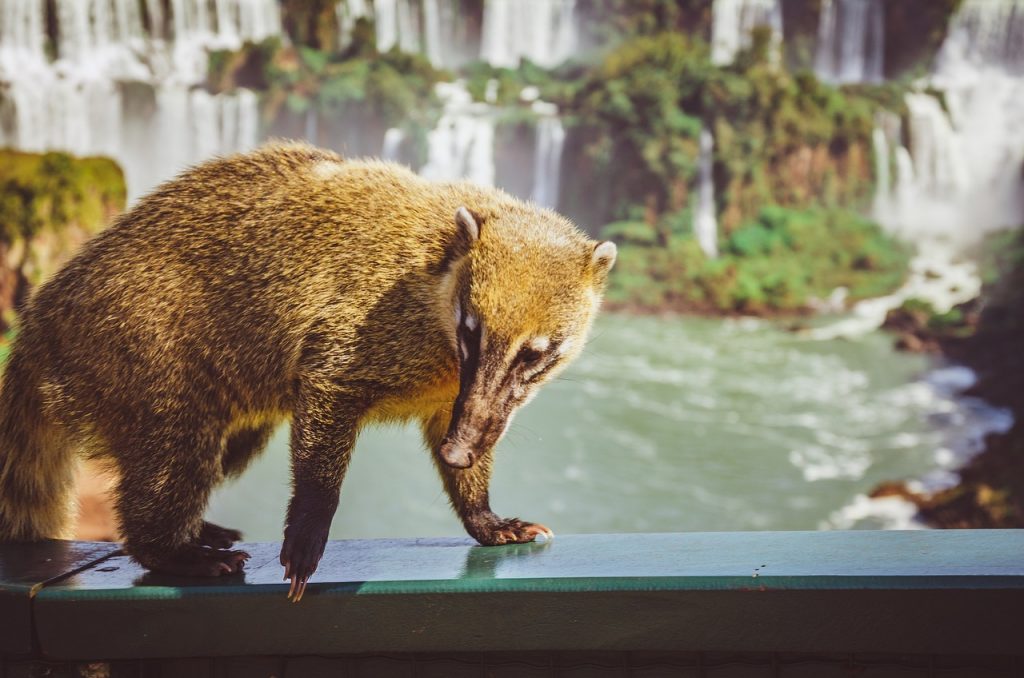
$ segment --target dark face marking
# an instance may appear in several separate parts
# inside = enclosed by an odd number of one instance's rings
[[[511,361],[507,363],[508,346],[493,340],[483,347],[484,329],[464,301],[456,314],[456,339],[459,361],[459,393],[454,403],[447,433],[438,451],[445,463],[456,468],[468,468],[481,456],[490,451],[500,438],[516,408],[528,398],[533,386],[560,363],[559,341],[544,342],[543,349],[529,343],[520,347]]]

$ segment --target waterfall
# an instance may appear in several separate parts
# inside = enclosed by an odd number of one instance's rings
[[[396,46],[404,52],[421,52],[438,68],[454,68],[476,56],[494,66],[516,68],[524,57],[543,67],[553,67],[563,62],[573,54],[577,44],[575,9],[576,0],[484,0],[480,55],[470,55],[462,47],[464,39],[457,29],[462,17],[461,0],[371,0],[360,0],[339,0],[335,6],[342,45],[347,43],[356,20],[361,17],[374,18],[378,51],[386,52]]]
[[[714,139],[712,133],[705,128],[701,130],[700,139],[700,149],[698,169],[698,181],[697,204],[693,218],[693,230],[700,247],[708,257],[716,257],[718,253],[717,246],[717,224],[713,177],[713,159]]]
[[[907,95],[910,147],[895,151],[898,171],[893,209],[882,217],[884,223],[911,237],[941,237],[961,245],[995,229],[1018,225],[1024,221],[1024,9],[1024,0],[965,0],[953,19],[936,61],[936,67],[927,84],[943,92],[944,104],[930,94],[918,91]]]
[[[942,92],[942,101],[924,90],[907,94],[909,149],[899,144],[899,130],[884,137],[896,165],[894,189],[886,192],[887,168],[877,167],[880,193],[876,198],[876,216],[884,226],[918,246],[907,283],[892,295],[858,303],[848,320],[813,332],[820,338],[860,332],[876,327],[890,310],[909,298],[927,299],[940,313],[979,294],[980,280],[974,263],[959,256],[962,247],[995,229],[1020,225],[1024,219],[1024,0],[964,0],[954,17],[936,61],[935,71],[920,87],[930,86]]]
[[[106,155],[115,158],[124,168],[131,200],[189,164],[213,155],[249,148],[258,141],[258,108],[255,94],[245,91],[215,96],[197,88],[206,78],[208,49],[237,49],[245,41],[257,41],[281,32],[277,0],[170,0],[168,16],[163,13],[164,2],[148,0],[144,3],[150,18],[149,31],[143,21],[141,2],[133,0],[0,0],[0,145],[30,151],[61,150],[78,155]],[[49,19],[55,27],[54,59],[45,52],[48,5],[55,12]]]
[[[377,47],[382,52],[386,52],[396,46],[401,50],[407,52],[419,52],[421,44],[419,3],[412,0],[374,0],[374,12]]]
[[[420,171],[421,176],[434,180],[453,180],[464,178],[483,185],[493,185],[495,174],[494,151],[494,116],[490,105],[473,103],[469,93],[461,83],[437,83],[437,92],[444,104],[444,110],[438,124],[428,135],[428,161]]]
[[[884,130],[877,125],[872,134],[873,149],[875,158],[876,190],[875,201],[875,212],[879,213],[887,209],[892,201],[892,185],[890,169],[890,153],[888,140]]]
[[[875,165],[876,189],[873,211],[877,219],[883,223],[894,223],[899,220],[894,216],[896,207],[900,202],[908,187],[906,170],[901,167],[899,155],[901,151],[909,161],[910,155],[902,145],[902,122],[897,114],[886,111],[878,111],[875,116],[875,126],[872,136]],[[892,172],[895,164],[896,173]]]
[[[385,133],[381,154],[381,159],[389,161],[398,161],[400,157],[401,145],[405,139],[405,134],[400,128],[389,128]]]
[[[713,0],[712,11],[711,58],[713,63],[723,65],[731,63],[740,50],[750,46],[752,32],[758,26],[768,26],[771,30],[776,51],[783,35],[781,5],[779,0]]]
[[[565,137],[565,131],[560,120],[557,116],[557,109],[554,105],[536,101],[533,106],[535,112],[541,114],[536,129],[537,139],[534,158],[534,172],[531,199],[541,207],[557,208],[559,192],[561,158]]]
[[[442,34],[441,11],[439,0],[423,0],[423,15],[424,51],[431,63],[437,65],[444,64],[443,49],[444,48]]]
[[[577,40],[574,16],[575,0],[485,0],[482,30],[481,58],[494,66],[516,68],[524,58],[544,67],[554,67],[569,58],[575,49]]]
[[[821,8],[815,62],[815,71],[822,80],[838,83],[861,82],[881,82],[884,77],[884,11],[883,0],[824,0]]]
[[[474,102],[462,82],[437,84],[436,91],[444,106],[442,115],[435,128],[427,134],[428,159],[418,172],[427,179],[445,181],[465,179],[484,185],[494,185],[497,173],[495,158],[495,130],[500,110],[491,104]],[[556,105],[534,99],[529,107],[535,118],[535,132],[531,163],[520,169],[526,180],[518,187],[509,190],[544,207],[556,208],[559,196],[561,160],[565,137],[565,132]],[[391,129],[386,132],[382,154],[385,159],[397,159],[405,136],[399,129]]]

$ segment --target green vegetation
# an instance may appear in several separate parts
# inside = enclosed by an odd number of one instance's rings
[[[92,233],[100,229],[111,215],[123,209],[126,197],[123,174],[115,162],[106,158],[75,158],[63,153],[37,154],[0,149],[0,239],[9,245],[20,239],[30,239],[42,233],[59,231],[72,223]]]
[[[382,129],[401,125],[412,138],[422,141],[427,131],[434,125],[439,114],[439,106],[434,91],[434,84],[450,78],[450,74],[436,70],[423,55],[404,53],[396,49],[382,53],[377,51],[373,26],[362,18],[356,23],[350,42],[343,51],[332,51],[309,45],[286,45],[274,38],[257,45],[248,44],[239,52],[216,52],[211,55],[207,86],[214,91],[227,91],[241,86],[261,91],[263,118],[268,129],[275,130],[275,125],[292,117],[313,114],[328,119],[343,119]],[[295,132],[285,127],[275,132],[288,136],[295,136]]]
[[[832,208],[865,206],[873,191],[870,157],[875,101],[825,85],[808,74],[790,75],[771,60],[767,33],[758,33],[750,50],[740,53],[734,65],[720,69],[709,62],[707,43],[675,33],[636,38],[615,48],[589,75],[574,98],[565,107],[573,113],[585,142],[582,150],[594,170],[578,182],[609,186],[606,213],[589,215],[599,221],[623,217],[638,204],[649,210],[651,223],[659,215],[684,208],[696,177],[699,130],[709,128],[716,138],[714,172],[720,219],[727,233],[771,203],[796,208],[820,203]]]
[[[790,74],[771,58],[767,33],[756,33],[753,45],[726,68],[710,64],[707,43],[675,32],[628,39],[606,55],[562,107],[572,112],[582,158],[578,171],[565,180],[571,211],[582,212],[587,222],[610,222],[602,234],[623,244],[609,296],[611,302],[642,309],[674,308],[710,312],[761,313],[802,309],[812,297],[827,297],[835,287],[847,287],[853,299],[888,293],[903,281],[908,253],[872,223],[850,211],[866,207],[873,191],[871,135],[876,111],[894,97],[888,90],[846,91],[825,85],[808,73]],[[713,164],[721,257],[710,259],[701,252],[690,228],[696,197],[700,130],[710,129],[714,136]]]
[[[587,42],[598,45],[614,44],[624,37],[655,34],[670,30],[686,33],[707,41],[710,37],[712,4],[706,0],[578,0],[579,13],[591,18],[585,27]]]
[[[115,162],[106,158],[75,158],[63,153],[34,154],[0,149],[0,283],[0,327],[5,327],[11,322],[13,309],[23,298],[30,285],[36,284],[59,267],[89,236],[99,231],[112,216],[125,208],[126,192],[123,174]]]
[[[852,299],[876,296],[892,290],[904,280],[908,251],[883,233],[877,225],[848,211],[814,208],[799,210],[773,206],[764,208],[758,217],[743,224],[724,240],[721,255],[713,260],[704,255],[688,227],[688,211],[659,223],[657,232],[642,222],[619,222],[611,224],[604,234],[622,241],[617,275],[612,278],[607,300],[614,305],[645,309],[671,308],[680,310],[733,313],[760,313],[797,311],[806,307],[811,298],[826,298],[836,287],[846,287]],[[667,237],[667,246],[659,246],[659,240]]]

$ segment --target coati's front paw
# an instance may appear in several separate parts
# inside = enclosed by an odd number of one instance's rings
[[[234,529],[222,527],[215,524],[204,521],[199,534],[195,542],[202,546],[207,546],[216,549],[226,549],[242,539],[242,535],[240,531]]]
[[[312,532],[293,529],[290,525],[285,532],[285,537],[280,556],[280,562],[285,568],[284,579],[290,579],[288,598],[294,602],[298,602],[303,596],[308,581],[316,569],[325,549],[328,535],[328,530],[319,530]]]
[[[495,517],[474,525],[471,534],[477,541],[486,546],[516,543],[532,542],[539,536],[543,535],[549,541],[555,537],[553,531],[541,524],[527,522],[516,518],[502,519]]]
[[[238,550],[226,550],[212,549],[196,545],[187,545],[166,553],[156,553],[147,551],[140,554],[129,551],[138,562],[152,571],[169,574],[192,576],[217,576],[241,573],[245,563],[250,557],[249,553]]]

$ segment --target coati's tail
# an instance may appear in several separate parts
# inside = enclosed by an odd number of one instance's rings
[[[50,538],[67,538],[73,511],[75,460],[64,436],[59,435],[56,427],[45,415],[37,377],[20,354],[16,343],[2,377],[0,392],[0,541],[29,541]]]

